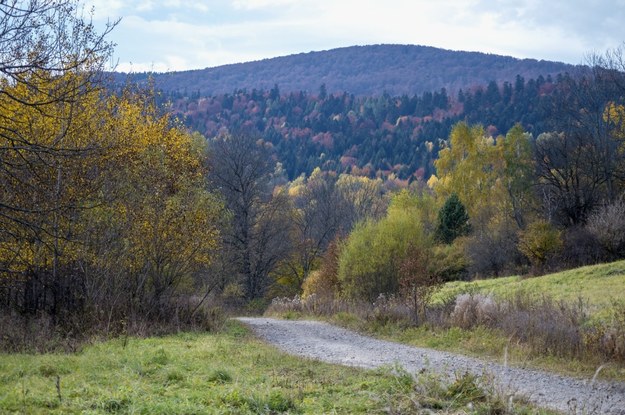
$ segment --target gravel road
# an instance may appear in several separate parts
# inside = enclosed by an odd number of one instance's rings
[[[479,375],[485,374],[492,377],[495,381],[496,386],[512,396],[524,396],[539,406],[553,409],[572,414],[616,414],[625,415],[625,384],[578,379],[539,371],[508,367],[503,365],[464,356],[429,349],[413,347],[372,338],[322,322],[314,321],[291,321],[267,318],[238,318],[247,325],[261,338],[288,353],[332,363],[368,368],[398,364],[411,373],[416,373],[424,370],[450,376],[456,373],[470,372]]]

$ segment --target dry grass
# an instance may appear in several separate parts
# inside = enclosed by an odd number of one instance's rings
[[[585,301],[566,302],[546,296],[538,297],[524,294],[519,292],[505,300],[482,294],[461,294],[447,304],[436,304],[428,308],[422,325],[426,330],[417,332],[423,343],[428,336],[432,337],[431,346],[457,350],[467,348],[476,353],[497,354],[508,353],[508,346],[522,350],[527,359],[546,361],[571,362],[571,367],[579,362],[585,362],[587,372],[594,370],[591,366],[610,363],[618,367],[625,363],[625,303],[614,303],[610,309],[611,317],[603,320],[591,320]],[[410,307],[394,297],[380,296],[376,302],[371,304],[313,298],[275,299],[266,313],[287,318],[299,318],[305,316],[315,316],[331,320],[354,329],[371,332],[397,340],[412,342],[404,333],[410,333],[415,324]],[[563,363],[562,372],[577,370],[567,367],[568,363]],[[479,333],[479,342],[475,341],[470,333]],[[437,336],[448,340],[437,341]],[[449,340],[454,341],[458,344],[449,344]]]
[[[0,352],[14,353],[19,352],[37,353],[54,352],[76,352],[87,344],[116,337],[127,338],[133,336],[138,337],[159,336],[187,331],[213,332],[219,331],[224,324],[227,317],[220,308],[207,306],[198,308],[180,307],[171,311],[169,319],[148,319],[143,316],[129,316],[110,319],[97,313],[69,314],[55,319],[44,313],[34,316],[0,311]]]

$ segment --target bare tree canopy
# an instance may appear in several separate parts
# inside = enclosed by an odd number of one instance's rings
[[[69,72],[80,73],[86,75],[94,75],[102,70],[113,50],[113,44],[107,41],[106,37],[118,22],[109,22],[99,34],[91,19],[85,17],[85,13],[77,0],[50,1],[44,0],[10,0],[0,2],[0,72],[3,82],[0,90],[1,94],[7,94],[5,86],[21,82],[38,89],[37,83],[49,76],[60,76]],[[43,105],[70,97],[74,88],[51,91],[37,89],[38,92],[47,92],[48,100],[39,98],[35,101],[24,100],[20,97],[11,97],[25,105]]]
[[[275,163],[266,147],[253,134],[237,133],[217,137],[210,141],[210,153],[211,179],[216,190],[221,193],[232,218],[229,228],[224,231],[224,243],[227,249],[223,253],[229,257],[223,259],[228,262],[231,270],[243,284],[246,299],[262,298],[270,284],[270,274],[281,260],[287,256],[290,249],[289,200],[283,192],[272,192],[270,184],[271,174],[274,170]]]

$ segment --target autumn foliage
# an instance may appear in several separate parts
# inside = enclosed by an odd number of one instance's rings
[[[162,302],[171,299],[175,289],[193,286],[193,279],[208,263],[216,242],[215,214],[219,203],[205,188],[204,141],[177,128],[167,116],[160,116],[148,97],[129,94],[105,97],[95,88],[78,96],[72,104],[54,103],[44,106],[45,116],[41,115],[42,107],[22,107],[14,103],[11,131],[28,142],[28,146],[3,136],[4,162],[13,169],[3,171],[2,203],[13,207],[10,215],[4,214],[4,231],[0,240],[0,258],[5,305],[26,312],[34,313],[43,311],[56,315],[71,311],[100,310],[121,315],[140,310],[156,315],[163,311]],[[78,82],[75,74],[49,80],[47,84],[38,86],[42,94],[56,87],[58,83]],[[32,91],[19,85],[5,88],[6,95],[32,100]]]

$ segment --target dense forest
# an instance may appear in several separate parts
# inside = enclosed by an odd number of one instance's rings
[[[255,133],[272,146],[291,180],[301,174],[309,174],[316,168],[373,177],[392,178],[407,181],[428,178],[434,173],[433,162],[455,123],[462,120],[472,123],[482,123],[493,136],[507,131],[518,122],[527,131],[535,135],[554,129],[554,115],[572,82],[572,75],[542,76],[527,80],[518,75],[511,81],[505,81],[499,84],[493,80],[483,87],[474,87],[451,96],[446,89],[415,95],[360,97],[345,93],[337,94],[328,93],[325,85],[321,85],[313,95],[303,92],[282,93],[278,84],[268,90],[240,90],[236,92],[207,97],[198,96],[186,97],[178,93],[161,93],[162,102],[170,102],[172,112],[183,120],[186,126],[208,137],[213,137],[224,131],[246,130]]]
[[[451,51],[432,47],[412,45],[371,45],[340,48],[326,51],[304,53],[252,62],[228,65],[205,69],[161,74],[157,73],[117,74],[117,82],[145,83],[149,77],[157,89],[186,95],[199,94],[203,96],[219,95],[241,89],[270,90],[277,83],[284,93],[303,91],[309,94],[315,93],[321,84],[325,84],[328,92],[339,93],[345,91],[356,96],[378,96],[386,93],[393,95],[427,93],[443,88],[454,92],[477,85],[486,85],[491,79],[499,83],[512,80],[518,74],[528,79],[540,76],[552,76],[573,70],[575,66],[562,63],[530,59],[522,59],[476,52]]]

